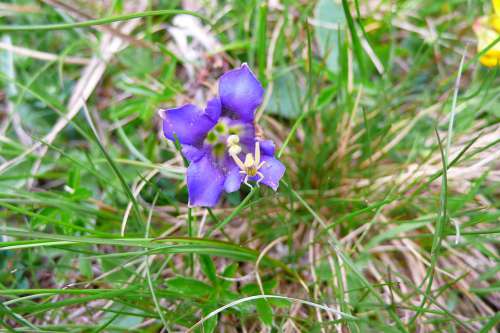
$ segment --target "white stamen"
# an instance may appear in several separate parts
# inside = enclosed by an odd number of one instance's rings
[[[239,136],[235,135],[229,135],[227,139],[227,144],[229,147],[233,146],[238,145],[239,141],[240,141]]]
[[[242,150],[240,146],[238,145],[234,145],[229,147],[229,153],[231,156],[234,155],[238,155],[241,151]]]

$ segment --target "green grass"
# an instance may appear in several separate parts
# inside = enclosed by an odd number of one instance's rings
[[[0,117],[0,332],[493,332],[498,324],[500,186],[500,69],[483,67],[478,62],[471,26],[476,18],[491,12],[489,1],[393,1],[345,0],[222,1],[184,8],[181,1],[113,1],[105,6],[100,1],[7,1],[0,4],[0,82],[2,111]],[[264,136],[277,142],[277,154],[288,168],[276,194],[268,188],[243,189],[226,196],[215,209],[188,208],[184,177],[185,163],[176,146],[163,137],[157,109],[192,102],[203,105],[216,90],[218,76],[246,61],[267,89],[258,117]],[[187,29],[172,29],[180,17],[197,21],[203,32],[199,36],[192,20]]]

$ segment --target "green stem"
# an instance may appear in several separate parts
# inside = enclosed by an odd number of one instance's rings
[[[188,226],[187,224],[188,232],[188,237],[191,238],[193,237],[192,220],[192,208],[188,208]],[[189,263],[190,273],[193,274],[194,270],[194,255],[191,253],[189,256]]]
[[[246,205],[249,201],[255,194],[257,189],[257,187],[253,187],[250,192],[236,208],[232,211],[230,215],[210,229],[208,231],[206,234],[206,237],[210,237],[213,232],[220,229],[230,222]]]

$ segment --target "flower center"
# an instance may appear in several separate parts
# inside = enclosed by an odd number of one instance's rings
[[[231,123],[230,119],[227,119],[223,117],[219,121],[214,127],[207,135],[205,141],[207,143],[213,147],[213,151],[216,157],[220,159],[224,157],[226,145],[225,144],[228,137],[234,135],[238,136],[242,134],[244,127],[240,124]]]

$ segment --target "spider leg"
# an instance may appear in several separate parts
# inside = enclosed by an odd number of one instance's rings
[[[267,162],[265,161],[261,162],[257,167],[257,169],[259,169]]]
[[[256,182],[256,185],[259,186],[260,182],[264,179],[264,175],[260,172],[257,172],[256,175],[260,177],[259,178]]]
[[[260,161],[260,146],[259,141],[256,141],[255,144],[255,164],[258,165],[259,165]]]
[[[245,184],[251,189],[253,189],[253,186],[248,182],[248,178],[249,178],[248,174],[247,174],[244,179],[244,184]]]

